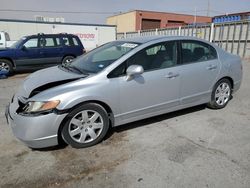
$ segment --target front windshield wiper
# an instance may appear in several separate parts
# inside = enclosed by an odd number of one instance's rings
[[[82,71],[76,67],[75,66],[67,65],[63,65],[63,64],[60,66],[66,69],[71,71],[81,73],[79,74],[90,75],[87,73]]]

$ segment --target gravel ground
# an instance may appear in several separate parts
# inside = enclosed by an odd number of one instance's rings
[[[28,74],[20,74],[0,81],[0,187],[23,187],[27,188],[40,187],[131,187],[176,187],[181,188],[196,187],[241,188],[250,186],[250,62],[244,64],[244,79],[241,87],[227,107],[221,110],[213,110],[200,106],[132,123],[113,129],[103,142],[93,147],[84,149],[74,149],[68,146],[58,147],[40,151],[33,151],[15,139],[4,117],[4,110],[11,97]]]

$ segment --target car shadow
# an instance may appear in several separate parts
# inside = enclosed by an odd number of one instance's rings
[[[110,127],[108,132],[106,136],[105,135],[104,140],[108,140],[113,134],[118,133],[124,132],[128,130],[134,129],[140,127],[155,123],[165,120],[170,119],[184,115],[195,112],[200,111],[206,109],[206,105],[201,105],[197,106],[181,110],[173,112],[168,113],[161,115],[145,119],[130,123],[126,124],[116,127]],[[37,149],[31,148],[32,150],[37,151],[45,152],[59,150],[60,150],[65,148],[69,146],[64,142],[62,138],[60,136],[59,141],[59,145],[45,148],[41,148]]]
[[[110,128],[110,129],[108,132],[108,133],[104,139],[105,140],[110,138],[114,133],[118,133],[133,129],[151,124],[159,122],[165,120],[174,118],[180,116],[195,112],[200,111],[206,109],[206,105],[204,104],[202,105],[197,106],[189,108],[188,108],[181,110],[172,112],[157,116],[145,119],[130,123],[115,127]]]

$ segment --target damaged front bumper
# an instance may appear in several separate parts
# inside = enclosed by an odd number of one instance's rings
[[[12,129],[14,135],[28,146],[32,148],[43,148],[58,145],[58,131],[61,123],[65,117],[66,117],[67,113],[62,114],[50,113],[42,115],[36,116],[24,116],[16,112],[19,107],[18,101],[17,97],[14,97],[12,102],[6,107],[6,111],[5,113],[7,121],[10,125]]]

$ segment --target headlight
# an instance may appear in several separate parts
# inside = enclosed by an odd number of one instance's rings
[[[24,114],[25,113],[40,112],[52,110],[56,108],[59,105],[60,101],[58,100],[54,100],[56,101],[48,101],[44,102],[32,101],[28,102],[23,109]]]

